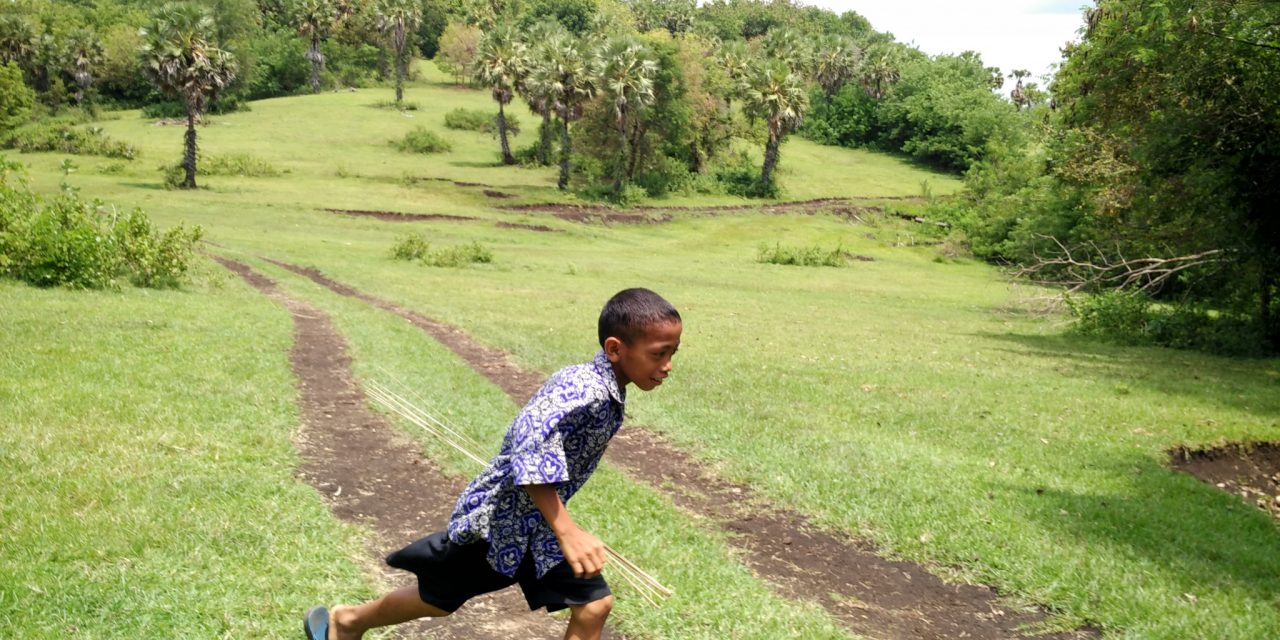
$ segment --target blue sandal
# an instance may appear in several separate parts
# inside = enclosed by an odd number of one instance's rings
[[[304,619],[304,630],[306,634],[306,640],[328,640],[329,613],[326,607],[322,606],[316,606],[308,610]]]

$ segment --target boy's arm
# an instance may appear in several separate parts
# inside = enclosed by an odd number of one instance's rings
[[[572,519],[567,509],[561,500],[553,484],[523,485],[523,487],[546,520],[557,537],[566,560],[577,578],[594,577],[600,573],[605,563],[605,546],[599,539],[579,527]]]

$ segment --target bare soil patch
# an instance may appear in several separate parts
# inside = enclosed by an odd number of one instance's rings
[[[710,216],[736,212],[753,211],[778,214],[787,213],[799,213],[810,215],[826,212],[848,219],[861,220],[862,215],[883,212],[883,207],[854,204],[854,200],[846,198],[828,198],[804,201],[763,204],[675,207],[640,207],[624,209],[615,209],[609,206],[592,204],[544,203],[505,206],[500,209],[540,213],[548,213],[565,220],[587,223],[658,224],[672,221],[676,213]]]
[[[338,517],[372,527],[378,533],[380,549],[370,551],[381,567],[381,555],[426,534],[445,528],[455,500],[467,481],[445,475],[381,415],[370,410],[353,376],[346,344],[324,312],[282,294],[273,281],[244,264],[215,255],[217,261],[290,311],[296,324],[290,361],[299,386],[299,404],[302,422],[296,441],[303,461],[298,474],[323,496]],[[423,621],[396,628],[398,638],[429,636],[446,640],[530,638],[554,638],[563,635],[564,624],[540,612],[530,612],[517,590],[508,589],[470,601],[462,610],[447,618]],[[407,574],[386,569],[389,575],[404,578]]]
[[[337,214],[360,217],[369,217],[391,222],[412,222],[428,220],[469,221],[478,220],[473,217],[448,214],[403,213],[399,212],[372,210],[360,210],[325,208],[324,211]]]
[[[751,487],[723,480],[688,455],[649,430],[629,424],[612,440],[607,459],[653,486],[668,490],[678,505],[713,522],[730,533],[745,563],[786,597],[819,603],[856,633],[878,639],[1001,639],[1031,637],[1058,640],[1098,637],[1095,629],[1035,636],[1020,634],[1018,628],[1045,620],[1047,612],[1016,610],[1000,602],[996,590],[984,585],[948,585],[919,564],[883,559],[869,543],[817,527],[806,516],[763,500]],[[271,261],[342,295],[350,296],[399,315],[444,344],[519,403],[526,401],[544,381],[545,375],[518,367],[508,353],[478,343],[462,330],[335,281],[315,269]]]
[[[1185,447],[1178,447],[1170,451],[1170,463],[1173,468],[1189,473],[1201,480],[1234,495],[1280,519],[1280,443],[1230,443],[1220,447],[1193,450]]]

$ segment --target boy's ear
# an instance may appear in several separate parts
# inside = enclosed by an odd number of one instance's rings
[[[611,336],[605,339],[603,347],[606,356],[611,363],[615,363],[619,361],[621,357],[621,350],[624,344],[619,338]]]

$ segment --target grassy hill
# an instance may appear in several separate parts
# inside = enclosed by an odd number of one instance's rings
[[[619,288],[647,285],[673,300],[686,319],[684,341],[671,384],[627,403],[632,420],[661,432],[716,471],[843,534],[873,540],[887,555],[921,561],[952,580],[992,583],[1016,602],[1047,604],[1058,628],[1094,622],[1114,638],[1262,638],[1280,634],[1280,534],[1272,517],[1165,465],[1173,445],[1280,439],[1280,363],[1095,344],[1062,334],[1061,318],[1027,314],[1026,292],[986,264],[941,257],[912,224],[868,211],[856,220],[820,212],[676,212],[666,224],[585,224],[501,205],[566,200],[554,189],[555,169],[497,167],[497,142],[482,134],[446,130],[442,114],[455,107],[491,108],[487,93],[452,87],[430,68],[406,96],[421,108],[403,113],[373,106],[391,91],[374,89],[257,102],[249,112],[216,117],[199,131],[205,158],[247,154],[283,172],[277,177],[204,176],[198,192],[165,191],[156,166],[179,158],[183,131],[125,113],[98,126],[143,151],[135,162],[81,157],[69,181],[90,196],[145,209],[163,225],[192,222],[206,227],[209,251],[249,262],[280,281],[285,290],[333,314],[366,381],[387,373],[408,381],[471,434],[494,445],[517,407],[453,356],[386,312],[336,296],[259,258],[266,257],[315,267],[337,280],[463,328],[483,343],[508,351],[519,365],[546,373],[592,355],[598,306]],[[297,463],[289,439],[297,417],[287,360],[289,315],[207,262],[194,285],[182,291],[68,292],[1,283],[0,355],[13,364],[0,382],[0,468],[10,479],[0,497],[0,601],[24,604],[0,609],[0,635],[7,637],[123,637],[292,637],[299,611],[311,601],[362,598],[379,588],[359,550],[368,533],[339,523],[291,472]],[[848,637],[818,604],[783,600],[737,562],[720,534],[672,506],[665,495],[608,470],[574,504],[605,538],[674,585],[681,595],[656,611],[620,597],[616,623],[639,638]],[[868,205],[960,189],[960,182],[887,156],[790,140],[782,149],[782,181],[788,199],[856,198]],[[440,247],[479,241],[494,253],[492,264],[437,269],[390,259],[391,246],[411,229]],[[841,250],[865,258],[834,269],[757,263],[761,244]],[[400,153],[387,144],[419,125],[453,141],[453,153],[420,156]],[[333,214],[325,208],[453,215],[472,219],[395,222]],[[62,154],[21,155],[41,189],[56,189]],[[689,194],[652,204],[679,206],[745,204],[733,197]],[[461,464],[425,438],[424,449],[461,472]],[[552,232],[498,227],[496,222],[543,226]],[[672,527],[655,535],[654,513]]]

